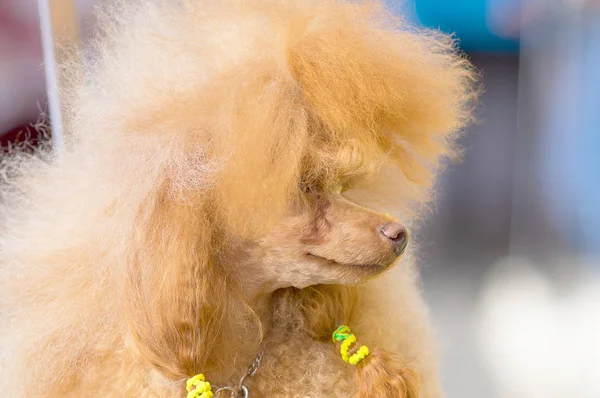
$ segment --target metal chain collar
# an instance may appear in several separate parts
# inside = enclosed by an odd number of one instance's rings
[[[239,382],[237,387],[225,386],[216,389],[215,394],[214,393],[215,398],[225,398],[225,395],[221,396],[222,393],[229,392],[229,398],[249,398],[249,392],[248,388],[244,383],[246,379],[254,376],[258,369],[261,363],[264,353],[263,349],[255,358],[254,360],[248,368],[247,372],[241,378]]]

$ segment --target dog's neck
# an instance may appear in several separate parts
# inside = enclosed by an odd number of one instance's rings
[[[263,257],[255,252],[249,254],[247,250],[240,250],[234,257],[226,260],[231,266],[226,268],[234,270],[232,277],[235,278],[247,301],[262,320],[269,317],[262,314],[268,314],[273,293],[278,290],[290,286],[279,281],[272,277],[269,277],[265,271],[269,266],[264,263]]]
[[[247,304],[260,320],[263,333],[264,336],[270,328],[272,319],[271,314],[271,301],[275,287],[263,278],[260,272],[260,264],[255,258],[251,258],[246,250],[232,250],[230,256],[220,258],[225,269],[229,271],[229,277],[236,282],[237,287],[240,289]]]
[[[240,372],[245,372],[247,367],[255,358],[258,353],[264,350],[265,357],[269,356],[271,347],[289,339],[294,335],[301,338],[315,338],[307,327],[310,326],[302,319],[305,315],[299,303],[308,296],[301,294],[300,286],[296,287],[283,283],[268,275],[277,275],[264,269],[274,265],[265,263],[262,258],[238,252],[228,258],[221,257],[223,268],[229,271],[229,278],[234,281],[243,294],[246,303],[252,310],[256,317],[252,319],[248,319],[248,325],[240,325],[241,330],[256,330],[256,318],[260,320],[262,336],[261,346],[256,346],[242,353],[239,346],[232,346],[231,349],[236,350],[237,360],[233,369],[226,366],[216,382],[221,383],[226,381],[231,382],[232,378],[240,377]],[[336,295],[330,300],[338,305],[324,306],[333,310],[313,317],[313,323],[320,325],[318,329],[329,330],[330,326],[322,327],[327,322],[319,322],[320,317],[327,316],[332,319],[330,312],[337,312],[338,308],[340,314],[344,314],[343,305],[344,301],[335,299]],[[326,290],[319,297],[329,297]],[[335,329],[333,323],[330,330]]]
[[[262,258],[252,257],[243,254],[236,256],[235,263],[231,263],[235,272],[235,277],[239,286],[243,293],[247,303],[260,320],[262,329],[263,337],[269,335],[273,327],[273,321],[276,292],[293,287],[268,276],[264,271],[268,265],[263,263]]]
[[[270,331],[272,325],[272,300],[275,291],[281,287],[268,282],[262,282],[256,279],[256,275],[249,275],[241,280],[242,288],[247,302],[260,320],[264,336]]]

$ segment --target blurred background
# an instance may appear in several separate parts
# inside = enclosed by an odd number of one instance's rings
[[[448,398],[600,398],[600,0],[408,0],[388,3],[391,8],[411,19],[416,24],[454,34],[462,48],[482,73],[485,90],[478,113],[479,122],[463,137],[464,162],[450,166],[440,182],[436,213],[418,233],[424,289],[443,346],[442,375]],[[3,146],[23,138],[23,132],[47,109],[46,90],[38,9],[36,0],[0,0],[0,140]],[[93,29],[93,0],[51,0],[64,3],[65,27],[53,26],[57,37],[71,29],[65,25],[77,22],[79,38],[84,46],[89,31]],[[77,13],[70,16],[69,4],[75,3]]]

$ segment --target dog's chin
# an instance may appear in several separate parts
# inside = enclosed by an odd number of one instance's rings
[[[384,261],[368,263],[360,262],[342,262],[312,253],[307,253],[306,256],[312,262],[317,263],[320,267],[324,267],[340,277],[339,283],[346,284],[355,284],[376,276],[391,268],[398,258],[397,256]]]

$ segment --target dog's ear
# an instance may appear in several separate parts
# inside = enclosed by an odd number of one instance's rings
[[[140,355],[152,366],[173,380],[184,379],[201,372],[209,372],[217,366],[235,365],[235,358],[226,358],[219,348],[234,345],[254,350],[252,335],[252,316],[244,305],[238,289],[222,273],[214,255],[216,239],[200,198],[190,198],[182,203],[169,196],[168,189],[163,189],[142,206],[133,232],[131,257],[127,268],[125,289],[126,311],[132,336]],[[244,345],[240,341],[239,325],[249,327],[244,334]]]
[[[371,1],[362,6],[346,7],[335,16],[330,15],[311,22],[310,27],[289,46],[288,53],[289,70],[301,88],[309,104],[335,137],[349,137],[363,142],[365,147],[374,142],[394,159],[409,181],[427,191],[432,184],[441,159],[458,154],[453,143],[456,136],[471,118],[473,104],[477,91],[474,87],[475,75],[468,61],[457,53],[452,39],[437,32],[417,32],[378,8],[370,6]]]
[[[368,398],[372,397],[391,398],[419,398],[419,381],[416,373],[406,364],[401,361],[395,360],[386,352],[380,349],[375,349],[372,353],[357,366],[357,376],[359,380],[359,391],[356,398]]]

